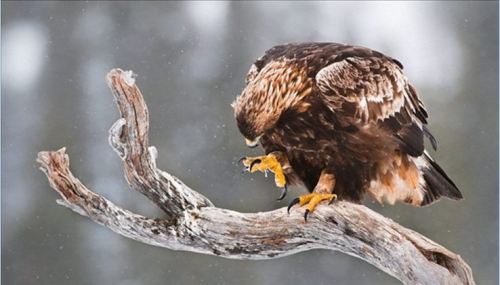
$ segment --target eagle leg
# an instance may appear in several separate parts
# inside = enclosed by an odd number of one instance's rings
[[[282,164],[279,162],[284,158],[278,153],[272,152],[265,156],[251,157],[245,157],[240,160],[245,167],[243,172],[248,172],[253,173],[258,171],[266,173],[270,170],[275,176],[275,182],[276,186],[282,189],[280,197],[277,199],[280,200],[285,197],[287,190],[287,183],[285,175]]]
[[[313,192],[309,194],[300,196],[292,201],[289,205],[287,210],[289,214],[289,211],[294,205],[299,204],[299,206],[303,206],[307,204],[306,209],[304,215],[304,220],[307,221],[309,213],[313,212],[319,203],[326,200],[330,201],[329,204],[331,204],[338,196],[332,192],[335,186],[335,176],[331,172],[327,170],[323,170],[321,174],[320,178]]]

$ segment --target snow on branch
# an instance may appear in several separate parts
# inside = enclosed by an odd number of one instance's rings
[[[147,107],[137,86],[132,72],[113,69],[107,76],[107,81],[115,98],[121,117],[111,128],[109,140],[112,147],[122,160],[126,179],[132,188],[144,195],[166,213],[166,218],[156,219],[145,217],[131,212],[116,205],[85,187],[70,171],[69,158],[64,148],[57,151],[42,151],[37,155],[41,170],[46,174],[51,186],[62,198],[59,203],[123,236],[148,244],[171,249],[195,252],[236,259],[263,259],[276,258],[313,249],[326,249],[338,251],[363,259],[406,284],[475,284],[470,267],[459,256],[416,232],[403,227],[364,206],[341,201],[329,206],[320,205],[306,223],[299,211],[293,211],[288,215],[285,208],[259,213],[243,213],[215,207],[207,198],[187,186],[175,176],[156,168],[157,150],[148,144],[149,119]]]

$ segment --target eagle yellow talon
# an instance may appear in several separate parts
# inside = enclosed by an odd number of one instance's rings
[[[321,201],[327,200],[331,202],[330,203],[334,201],[337,197],[337,195],[332,193],[318,193],[314,192],[306,195],[303,195],[293,200],[289,205],[287,211],[289,212],[291,207],[295,205],[295,204],[299,204],[299,206],[303,206],[307,204],[304,216],[305,221],[307,221],[308,214],[314,211],[314,210]]]
[[[270,154],[266,156],[250,157],[246,157],[241,160],[245,167],[244,171],[249,171],[247,172],[253,173],[259,171],[266,173],[268,171],[272,171],[275,175],[275,182],[278,188],[286,188],[286,179],[281,165],[277,159],[273,154]]]

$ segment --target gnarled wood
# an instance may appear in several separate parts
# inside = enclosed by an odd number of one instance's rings
[[[319,206],[306,224],[300,212],[294,210],[288,215],[285,208],[259,213],[241,213],[216,207],[205,197],[188,187],[177,178],[156,168],[155,160],[157,155],[156,148],[148,146],[148,133],[149,123],[147,107],[131,73],[114,68],[106,78],[115,98],[122,118],[117,121],[110,130],[110,144],[123,161],[125,176],[130,185],[160,207],[167,215],[167,219],[152,219],[131,212],[116,205],[85,187],[69,170],[69,159],[64,148],[57,151],[38,153],[38,160],[52,187],[63,197],[59,203],[122,235],[144,243],[176,250],[183,250],[237,259],[264,259],[281,257],[303,251],[320,248],[339,251],[363,259],[407,284],[475,284],[470,267],[460,257],[416,232],[405,228],[362,205],[339,201],[332,206]]]

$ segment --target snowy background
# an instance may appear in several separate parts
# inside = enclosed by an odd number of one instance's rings
[[[122,175],[121,162],[106,142],[108,129],[119,116],[104,80],[106,73],[114,67],[133,70],[148,104],[151,118],[151,142],[159,151],[158,166],[176,175],[220,206],[246,212],[264,211],[284,206],[304,189],[294,188],[283,203],[275,202],[278,192],[271,180],[259,175],[242,175],[236,162],[242,155],[256,155],[262,151],[246,148],[235,124],[230,103],[244,86],[244,77],[253,61],[267,49],[279,43],[313,41],[333,41],[367,46],[399,59],[405,66],[405,72],[417,88],[430,114],[430,126],[440,145],[437,153],[431,152],[460,188],[466,199],[460,202],[444,201],[421,209],[403,205],[382,207],[367,200],[367,205],[458,253],[471,265],[478,284],[498,284],[498,2],[411,2],[397,3],[309,2],[279,3],[183,2],[2,2],[2,280],[7,284],[363,284],[398,284],[396,280],[363,261],[339,253],[318,250],[270,261],[237,261],[152,247],[121,237],[56,204],[57,196],[34,161],[38,150],[54,150],[66,145],[71,159],[73,172],[88,186],[125,208],[150,216],[162,215],[151,202],[128,188]]]

